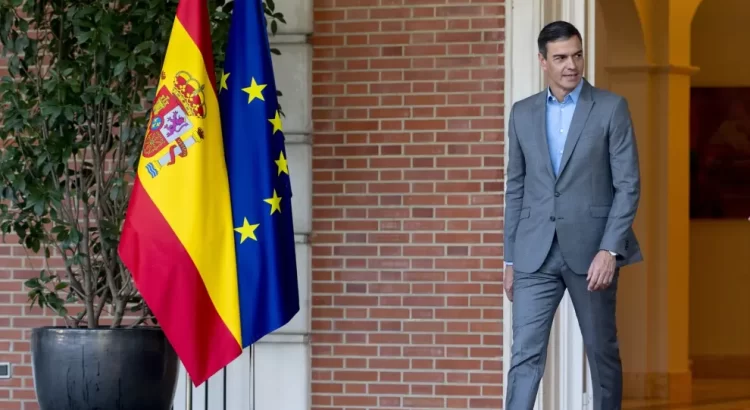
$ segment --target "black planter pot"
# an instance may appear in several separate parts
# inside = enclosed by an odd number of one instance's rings
[[[58,327],[33,328],[31,344],[32,363],[36,393],[41,410],[170,410],[175,393],[179,364],[178,357],[160,329],[152,328],[112,329],[107,328],[89,329],[74,329]]]

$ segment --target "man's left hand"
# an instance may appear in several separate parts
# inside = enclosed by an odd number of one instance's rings
[[[596,255],[589,268],[587,278],[588,284],[588,290],[591,291],[606,289],[611,283],[613,279],[616,265],[615,257],[609,251],[601,250]]]

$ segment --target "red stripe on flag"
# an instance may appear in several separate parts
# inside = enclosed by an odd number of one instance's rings
[[[134,185],[129,209],[119,247],[120,257],[131,272],[140,292],[157,318],[168,339],[180,357],[193,382],[199,385],[242,353],[241,348],[215,309],[200,274],[191,258],[137,178]]]
[[[206,0],[180,0],[177,10],[176,16],[201,52],[214,91],[216,91],[216,78],[213,58],[208,9]]]

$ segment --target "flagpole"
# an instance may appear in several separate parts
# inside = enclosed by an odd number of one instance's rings
[[[186,371],[186,409],[184,410],[193,410],[192,399],[192,383],[190,377]]]

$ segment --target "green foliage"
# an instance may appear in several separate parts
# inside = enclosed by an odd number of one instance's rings
[[[0,0],[0,39],[3,57],[7,58],[9,74],[0,79],[0,147],[0,229],[4,235],[14,233],[26,249],[42,257],[40,276],[26,282],[31,303],[52,310],[66,319],[69,326],[98,327],[102,313],[113,316],[113,327],[121,326],[126,312],[140,312],[133,326],[153,320],[116,251],[130,194],[129,183],[133,180],[145,133],[151,101],[154,97],[177,6],[178,0]],[[232,0],[209,0],[216,67],[220,72],[229,29]],[[285,23],[283,15],[275,10],[273,0],[267,0],[264,5],[271,32],[276,33],[278,22]],[[83,312],[72,314],[68,307],[81,303]]]

